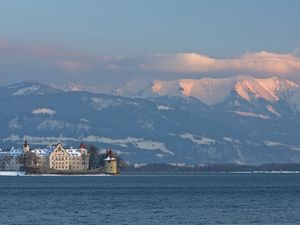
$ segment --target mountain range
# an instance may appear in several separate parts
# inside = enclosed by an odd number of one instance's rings
[[[222,79],[209,78],[168,80],[149,80],[141,78],[130,81],[115,88],[102,90],[75,84],[68,85],[61,89],[31,81],[27,81],[6,86],[0,88],[0,143],[3,149],[13,146],[20,147],[25,139],[33,146],[38,146],[52,144],[60,141],[67,145],[77,145],[82,141],[98,146],[103,151],[107,148],[111,148],[118,152],[123,158],[131,163],[145,163],[154,162],[195,164],[216,163],[236,163],[247,164],[300,162],[300,88],[298,84],[284,79],[275,77],[260,79],[248,76],[236,76]]]

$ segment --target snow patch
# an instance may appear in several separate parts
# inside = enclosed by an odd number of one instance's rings
[[[40,87],[35,85],[33,85],[33,86],[20,89],[12,94],[14,96],[29,95],[33,93],[38,90],[39,90]]]
[[[210,145],[215,144],[216,141],[213,139],[212,139],[205,137],[200,137],[189,133],[186,133],[178,135],[183,139],[188,139],[192,141],[194,143],[198,145]]]
[[[25,176],[25,172],[15,171],[0,171],[0,176]]]
[[[236,144],[240,143],[240,140],[229,137],[223,137],[223,140],[227,142],[234,143],[238,143]]]
[[[82,118],[81,117],[80,122],[86,123],[90,123],[90,121],[86,119]]]
[[[273,147],[285,147],[289,149],[290,150],[296,151],[300,151],[300,146],[291,145],[278,142],[270,141],[264,141],[264,143],[266,146]]]
[[[129,143],[137,148],[147,150],[159,150],[164,153],[171,154],[169,155],[174,155],[174,153],[166,148],[166,147],[163,143],[157,142],[150,140],[145,140],[142,138],[128,137],[124,139],[113,139],[105,137],[101,137],[92,135],[88,135],[90,136],[81,139],[87,142],[97,142],[116,145],[123,147],[128,147]]]
[[[159,158],[163,158],[163,154],[156,154],[156,157]]]
[[[170,155],[175,155],[173,152],[168,149],[167,148],[163,143],[150,140],[146,140],[142,138],[130,137],[128,137],[124,139],[113,139],[105,137],[90,135],[86,137],[75,138],[67,137],[35,137],[26,135],[22,137],[19,137],[21,136],[14,134],[12,134],[8,137],[3,139],[4,142],[21,142],[21,144],[24,140],[28,140],[30,143],[38,145],[47,145],[50,143],[57,143],[58,141],[63,142],[83,142],[81,141],[90,142],[96,142],[115,145],[120,146],[126,148],[131,147],[127,145],[132,145],[137,148],[145,150],[157,150]]]
[[[47,114],[52,116],[53,115],[57,112],[56,111],[48,108],[39,108],[34,110],[33,109],[32,114]]]
[[[33,145],[47,145],[51,143],[66,142],[70,142],[68,141],[75,142],[80,142],[83,140],[78,138],[62,137],[38,137],[26,135],[22,136],[24,137],[19,137],[21,136],[15,134],[11,134],[9,137],[3,139],[4,142],[14,142],[23,143],[25,139],[26,140],[27,140]]]
[[[100,111],[111,106],[115,105],[116,104],[112,101],[108,99],[105,99],[100,97],[96,98],[98,97],[95,97],[91,98],[91,105],[99,111]]]
[[[14,130],[18,130],[22,129],[22,125],[18,122],[18,117],[17,117],[13,119],[8,122],[9,128],[9,129]]]
[[[270,117],[262,114],[258,114],[251,112],[234,111],[233,111],[233,113],[234,113],[241,116],[253,117],[263,119],[270,119]]]
[[[276,111],[271,105],[268,105],[266,108],[272,113],[276,115],[277,117],[281,117],[281,114]]]
[[[172,108],[167,106],[161,105],[157,106],[157,109],[160,110],[175,110]]]

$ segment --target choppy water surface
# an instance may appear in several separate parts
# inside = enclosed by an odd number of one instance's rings
[[[126,224],[244,224],[300,224],[300,174],[176,174],[163,175],[134,175],[111,177],[74,177],[70,176],[44,177],[0,177],[0,224]]]

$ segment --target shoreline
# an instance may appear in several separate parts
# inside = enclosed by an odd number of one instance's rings
[[[80,174],[76,173],[72,174],[54,173],[28,173],[20,171],[0,171],[0,177],[3,176],[116,176],[114,175],[107,174],[101,173],[98,174],[94,173],[84,173]]]
[[[121,174],[97,174],[93,173],[87,174],[89,173],[83,174],[76,174],[78,173],[70,174],[48,173],[28,173],[20,171],[0,171],[0,177],[3,176],[41,176],[45,177],[50,176],[73,176],[84,177],[93,176],[97,177],[118,176],[127,176],[134,175],[132,176],[143,175],[187,175],[214,174],[300,174],[300,171],[277,171],[273,170],[275,171],[228,171],[206,172],[155,172],[125,172]]]

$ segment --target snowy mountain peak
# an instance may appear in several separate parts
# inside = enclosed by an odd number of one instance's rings
[[[286,80],[275,77],[268,78],[264,79],[258,79],[251,77],[237,77],[238,81],[236,83],[234,88],[238,95],[244,99],[250,102],[251,101],[259,98],[263,99],[267,101],[273,101],[271,102],[277,101],[282,98],[282,94],[286,93],[287,91],[299,88],[299,87],[296,83]]]
[[[258,99],[262,99],[273,102],[278,101],[283,96],[285,96],[293,90],[298,90],[300,86],[295,83],[287,80],[275,77],[272,77],[264,79],[260,79],[248,76],[235,76],[233,77],[216,79],[207,77],[199,79],[182,79],[166,81],[160,80],[155,80],[152,82],[145,80],[140,80],[138,79],[127,83],[118,88],[115,93],[118,95],[133,97],[143,97],[143,98],[168,95],[169,96],[193,97],[208,105],[214,105],[222,102],[232,93],[236,93],[241,98],[249,102],[254,101]]]

